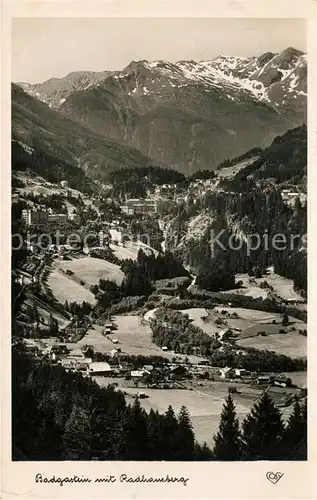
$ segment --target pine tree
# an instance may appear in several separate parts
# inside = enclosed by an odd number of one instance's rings
[[[164,416],[160,415],[158,412],[151,409],[147,421],[147,429],[148,433],[149,449],[148,460],[163,460],[165,455],[166,445],[163,435],[163,422]]]
[[[174,436],[175,458],[177,460],[185,461],[188,460],[188,461],[193,459],[195,442],[194,434],[191,421],[189,413],[186,407],[182,406],[179,413],[178,418],[178,428]]]
[[[63,451],[64,459],[73,460],[89,460],[91,457],[91,428],[89,415],[87,410],[79,406],[75,405],[66,424],[63,439]]]
[[[39,427],[36,442],[36,453],[35,460],[60,460],[60,448],[61,436],[62,434],[60,428],[56,426],[52,413],[48,413],[43,419]]]
[[[282,451],[282,440],[284,428],[280,413],[267,393],[264,391],[261,397],[254,405],[250,413],[245,419],[242,425],[243,458],[247,460],[276,460],[281,459]]]
[[[132,407],[127,407],[123,418],[122,427],[122,438],[119,451],[118,450],[119,457],[117,458],[124,460],[146,460],[148,453],[147,417],[147,415],[141,406],[137,397]]]
[[[58,329],[59,329],[57,320],[54,318],[52,314],[51,313],[48,322],[48,330],[50,335],[55,335],[58,333]]]
[[[298,401],[295,401],[293,411],[288,420],[286,429],[284,433],[283,440],[285,459],[291,459],[298,460],[307,458],[307,400],[302,409]]]
[[[241,454],[241,446],[239,426],[239,422],[236,416],[235,406],[232,397],[229,395],[224,405],[222,410],[218,433],[215,435],[214,439],[215,443],[213,452],[216,459],[226,461],[240,460]]]
[[[162,434],[163,434],[163,438],[165,442],[165,453],[164,460],[175,460],[176,453],[175,452],[175,435],[178,429],[178,421],[175,415],[175,412],[170,404],[164,416]]]

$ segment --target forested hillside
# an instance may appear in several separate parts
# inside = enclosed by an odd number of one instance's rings
[[[307,231],[307,203],[299,200],[299,194],[292,204],[285,203],[282,194],[282,189],[288,189],[306,191],[307,153],[307,129],[303,126],[288,132],[284,135],[275,139],[270,147],[261,152],[260,157],[231,177],[220,179],[216,189],[207,190],[203,197],[192,200],[174,209],[175,215],[168,227],[168,248],[173,249],[195,270],[201,269],[202,277],[207,278],[207,271],[210,267],[212,273],[223,268],[225,273],[247,272],[256,265],[262,270],[269,265],[274,265],[277,273],[294,280],[295,289],[305,294],[307,290],[307,253],[305,236]],[[282,244],[276,245],[276,235],[282,235]],[[224,284],[225,280],[224,275],[219,272],[219,278]],[[227,288],[233,287],[231,278]]]

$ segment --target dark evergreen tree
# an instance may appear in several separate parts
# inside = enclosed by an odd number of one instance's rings
[[[174,438],[175,460],[188,461],[193,460],[195,440],[192,426],[189,413],[186,407],[182,406],[179,413],[178,418],[178,428],[174,434]]]
[[[255,403],[250,413],[243,422],[242,427],[242,444],[243,458],[246,460],[278,460],[282,458],[282,443],[284,428],[280,412],[265,390],[258,402]]]
[[[307,459],[307,399],[302,408],[297,400],[294,405],[293,410],[288,420],[283,439],[283,444],[285,456],[285,459],[302,460]]]
[[[51,336],[57,335],[59,328],[57,320],[50,314],[50,316],[48,322],[48,331]]]
[[[164,440],[163,433],[163,424],[164,416],[160,415],[158,412],[151,409],[148,416],[147,423],[148,440],[149,444],[148,460],[164,460],[166,453],[166,444]]]
[[[54,416],[52,412],[46,414],[42,420],[39,428],[37,437],[36,441],[36,445],[35,460],[45,461],[58,460],[61,458],[61,449],[62,430],[56,424],[54,420]]]
[[[122,433],[120,447],[118,454],[122,460],[146,460],[148,453],[147,415],[141,406],[137,397],[132,407],[127,407],[124,414],[122,424]]]
[[[229,395],[223,407],[220,420],[219,429],[214,438],[215,443],[213,451],[214,457],[219,460],[228,461],[239,460],[241,457],[241,446],[239,426],[239,422],[236,416],[235,406],[232,397]]]
[[[74,406],[72,411],[66,424],[63,439],[63,458],[67,460],[89,460],[91,457],[91,425],[89,412],[85,408],[78,406]]]
[[[40,318],[37,306],[34,304],[32,309],[31,316],[31,317],[36,324],[37,328],[39,326]]]
[[[166,451],[165,460],[171,460],[171,461],[175,460],[176,455],[175,446],[175,435],[178,429],[178,421],[175,415],[173,408],[169,405],[168,409],[167,409],[163,423],[163,437],[165,441],[166,445]]]

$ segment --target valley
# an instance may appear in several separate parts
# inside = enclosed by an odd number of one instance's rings
[[[106,459],[133,459],[136,453],[134,424],[146,441],[154,459],[167,459],[158,442],[178,436],[180,449],[171,458],[184,460],[181,435],[192,436],[188,460],[221,459],[215,443],[224,408],[232,413],[242,434],[246,419],[264,403],[269,418],[275,411],[284,434],[295,414],[303,425],[307,393],[307,340],[309,325],[307,315],[307,196],[306,54],[290,47],[278,53],[266,53],[252,58],[221,56],[205,61],[133,61],[121,71],[77,72],[34,85],[14,83],[12,89],[12,346],[17,373],[15,383],[42,425],[37,443],[46,442],[49,424],[62,443],[69,439],[66,457]],[[98,429],[91,442],[80,448],[78,443],[84,439],[82,430],[76,430],[77,423],[90,437]],[[16,409],[21,404],[18,390],[14,402]],[[269,459],[258,450],[256,457]],[[37,452],[31,450],[28,455],[35,459]]]

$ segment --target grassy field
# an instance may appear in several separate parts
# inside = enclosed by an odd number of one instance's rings
[[[76,302],[80,303],[84,301],[89,302],[92,304],[95,304],[95,297],[89,290],[60,273],[56,268],[50,274],[47,281],[48,286],[51,290],[53,295],[60,303],[64,304],[65,301],[72,302],[76,301]]]
[[[201,316],[205,316],[207,313],[206,309],[202,308],[195,308],[181,311],[188,314],[190,318],[194,318],[194,324],[199,327],[205,332],[210,335],[212,335],[216,332],[228,327],[241,329],[242,333],[248,329],[253,327],[258,324],[271,323],[274,319],[278,324],[282,319],[280,314],[270,313],[255,310],[240,308],[216,307],[212,310],[208,310],[209,314],[207,322],[202,321]],[[225,322],[217,327],[215,321],[220,318]],[[236,318],[231,317],[234,313],[239,317]],[[275,329],[278,326],[280,330],[281,325],[275,325]],[[221,313],[225,310],[225,314]]]
[[[290,325],[284,328],[281,323],[283,317],[279,314],[241,308],[217,307],[213,310],[208,311],[204,308],[193,308],[180,311],[188,315],[196,326],[201,328],[204,332],[211,336],[225,328],[236,328],[241,329],[240,337],[237,343],[242,347],[252,347],[261,350],[268,350],[287,355],[291,357],[307,357],[307,341],[306,337],[298,333],[298,329],[308,329],[306,324],[292,317],[289,318]],[[215,322],[220,317],[225,322],[221,325],[217,326]],[[228,317],[234,313],[238,314],[238,318]],[[208,320],[203,322],[202,317],[208,315]],[[259,332],[265,332],[267,336],[259,336]],[[287,333],[279,333],[282,328]],[[224,310],[228,314],[221,314]],[[272,324],[273,319],[277,324]],[[289,330],[294,327],[296,330]]]
[[[142,389],[150,398],[140,400],[142,407],[148,412],[151,408],[164,414],[170,404],[177,414],[183,404],[189,411],[195,434],[197,441],[201,443],[206,442],[211,448],[213,445],[213,436],[218,430],[221,412],[225,400],[228,394],[228,383],[224,382],[210,382],[202,390],[172,389],[168,390],[150,389]],[[258,387],[252,387],[242,384],[234,384],[242,394],[233,396],[235,401],[237,416],[241,422],[249,412],[253,404],[261,395],[262,389]],[[131,396],[137,393],[140,389],[131,387],[127,388],[126,383],[122,382],[118,378],[118,386],[127,393],[127,402],[132,403],[133,400]],[[111,379],[106,379],[99,377],[95,379],[102,387],[112,382]],[[285,418],[291,413],[291,408],[286,408],[281,410]],[[276,389],[277,396],[281,395],[283,391]]]
[[[294,384],[301,388],[307,387],[307,372],[301,371],[299,372],[295,372],[285,373],[283,374],[287,377],[290,377],[293,383]]]
[[[181,312],[188,315],[190,319],[192,319],[194,325],[200,328],[206,333],[211,336],[214,336],[214,333],[219,332],[219,330],[213,321],[208,322],[204,322],[201,317],[207,316],[208,312],[205,308],[190,308],[192,309],[187,309],[179,311]]]
[[[221,311],[225,311],[231,314],[236,313],[240,318],[253,323],[264,322],[270,322],[274,320],[279,321],[282,319],[281,314],[277,313],[273,313],[269,312],[250,309],[243,308],[227,307],[217,307],[214,309],[215,313],[221,314]]]
[[[293,286],[293,281],[280,276],[280,275],[273,273],[262,278],[256,280],[258,284],[264,281],[267,281],[269,285],[273,287],[274,292],[279,296],[284,299],[295,299],[304,302],[304,300],[299,294],[294,291]]]
[[[143,324],[139,316],[128,315],[124,316],[114,316],[113,319],[118,328],[118,329],[106,338],[102,334],[103,326],[94,325],[94,329],[89,330],[83,339],[78,343],[93,345],[96,351],[105,352],[110,352],[113,348],[117,346],[121,348],[122,352],[131,354],[154,355],[162,355],[162,350],[151,341],[151,332],[149,326]],[[114,345],[111,339],[118,339],[118,344]]]
[[[123,353],[134,355],[145,355],[143,356],[157,355],[172,359],[176,355],[171,351],[165,352],[158,346],[152,342],[151,335],[151,330],[149,326],[140,316],[134,315],[113,316],[114,323],[119,327],[112,334],[107,337],[102,335],[103,327],[98,325],[93,325],[93,328],[88,330],[84,338],[71,348],[78,348],[79,345],[88,344],[94,346],[95,351],[110,353],[115,347],[119,347]],[[197,362],[202,359],[192,355],[187,357],[192,362]],[[185,359],[186,355],[177,354],[178,358]],[[119,344],[114,344],[111,339],[117,339]]]
[[[153,251],[156,256],[158,252],[147,245],[141,242],[126,241],[125,246],[110,244],[110,247],[113,252],[115,256],[121,260],[128,259],[136,260],[140,247],[145,253],[149,254]]]
[[[70,261],[56,261],[56,266],[64,270],[70,269],[79,279],[90,285],[97,284],[100,278],[115,281],[119,286],[123,279],[124,275],[119,266],[104,260],[87,256],[77,259],[73,259]]]
[[[259,333],[264,332],[268,335],[283,334],[287,334],[292,331],[289,327],[284,327],[280,324],[264,324],[260,323],[252,326],[246,329],[241,333],[240,338],[247,339],[245,338],[255,337],[259,335]],[[296,329],[296,332],[301,329],[306,329],[307,325],[301,322],[292,322],[291,327]]]
[[[292,331],[285,334],[273,334],[263,337],[264,336],[259,336],[248,338],[243,338],[236,343],[242,347],[252,347],[261,350],[267,350],[274,351],[279,354],[283,354],[293,358],[300,357],[307,357],[307,338],[295,331],[295,332]]]
[[[243,288],[239,288],[221,292],[224,294],[230,294],[232,293],[240,295],[249,296],[255,298],[263,298],[263,300],[268,297],[267,296],[267,291],[261,288],[254,283],[249,283],[249,281],[250,277],[245,273],[241,274],[237,274],[236,277],[236,282],[242,281],[243,285]]]
[[[238,163],[231,167],[222,168],[222,169],[216,171],[217,175],[217,177],[222,178],[232,177],[233,176],[241,170],[242,170],[254,162],[257,158],[255,157],[253,158],[247,159]]]
[[[236,282],[242,281],[244,287],[227,291],[221,292],[225,294],[231,293],[248,296],[255,298],[261,298],[265,299],[268,294],[266,289],[260,288],[260,284],[266,281],[269,285],[273,287],[273,292],[283,299],[295,299],[299,301],[306,302],[299,294],[294,291],[293,286],[293,281],[274,273],[271,273],[261,278],[256,278],[254,283],[249,282],[250,277],[245,273],[241,274],[236,274]]]

